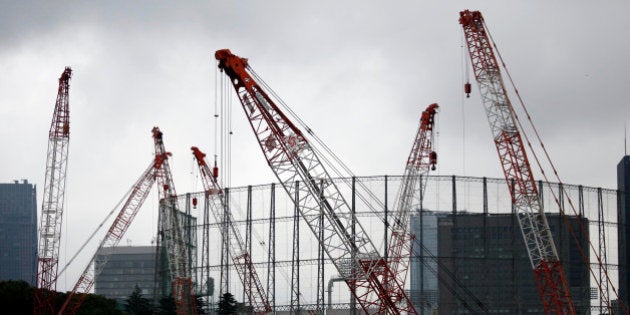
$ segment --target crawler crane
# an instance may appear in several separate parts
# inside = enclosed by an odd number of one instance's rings
[[[189,249],[184,239],[182,228],[184,225],[181,221],[177,197],[168,158],[164,158],[162,162],[162,167],[156,170],[156,180],[158,184],[158,193],[160,200],[160,215],[165,215],[160,221],[162,225],[160,229],[164,233],[158,236],[158,244],[164,244],[167,256],[173,296],[175,301],[176,311],[177,315],[197,314],[196,310],[195,301],[193,293],[192,271],[189,262]],[[163,140],[163,133],[155,126],[152,130],[155,147],[155,155],[166,157],[171,154],[165,150]]]
[[[412,233],[408,232],[408,223],[414,194],[419,181],[423,175],[425,180],[430,170],[435,170],[435,166],[437,162],[437,156],[436,152],[432,150],[433,142],[433,134],[434,120],[438,105],[434,103],[428,106],[422,113],[419,127],[408,158],[397,197],[397,203],[395,209],[398,211],[395,217],[390,240],[390,246],[388,252],[389,262],[394,278],[387,278],[387,286],[388,290],[392,290],[391,295],[399,295],[402,293],[396,291],[396,283],[400,283],[400,289],[404,288],[404,284],[406,279],[412,249],[412,245],[415,237]]]
[[[167,156],[156,156],[155,158],[133,186],[124,204],[119,213],[101,242],[96,252],[71,291],[58,314],[76,314],[93,286],[95,279],[102,271],[110,256],[111,252],[101,255],[98,268],[95,261],[100,250],[106,247],[111,248],[116,247],[126,232],[148,195],[155,182],[155,176],[156,170],[161,168],[163,160]]]
[[[206,196],[209,200],[209,208],[216,222],[229,222],[229,228],[232,235],[230,245],[230,254],[236,268],[246,294],[254,310],[258,314],[264,314],[272,311],[269,301],[265,294],[264,289],[252,262],[250,254],[247,250],[240,233],[233,224],[234,220],[231,216],[231,213],[225,211],[226,207],[225,195],[217,180],[217,171],[216,167],[211,169],[205,159],[205,154],[196,147],[193,146],[191,149],[199,167]],[[228,216],[231,218],[224,218]]]
[[[46,314],[54,314],[55,306],[54,306],[59,257],[59,249],[64,206],[66,177],[70,128],[69,95],[69,81],[73,71],[67,66],[59,79],[58,92],[49,134],[48,150],[46,168],[44,190],[40,220],[38,244],[38,256],[36,284],[33,313],[37,315]]]
[[[565,276],[539,196],[538,191],[516,121],[514,110],[507,94],[496,57],[493,51],[481,12],[467,10],[460,13],[459,22],[463,27],[472,66],[493,135],[495,144],[503,170],[530,260],[535,276],[543,306],[547,314],[575,314],[575,310]],[[468,85],[466,92],[470,92]]]
[[[156,180],[160,184],[157,190],[163,190],[168,192],[159,193],[160,201],[160,206],[164,209],[163,213],[168,217],[164,219],[161,229],[164,233],[163,237],[168,257],[176,309],[177,314],[196,314],[190,274],[190,266],[188,266],[187,250],[182,238],[181,226],[177,217],[179,211],[177,207],[175,193],[168,165],[168,158],[171,154],[165,151],[162,139],[162,134],[156,126],[152,131],[156,149],[154,159],[133,186],[125,202],[99,246],[96,252],[68,296],[58,315],[65,315],[76,314],[92,287],[96,278],[102,271],[112,252],[101,255],[98,269],[95,263],[98,251],[106,247],[115,248],[126,232],[148,195]]]
[[[261,149],[270,167],[297,208],[313,234],[320,242],[330,260],[349,287],[366,314],[418,314],[397,280],[392,280],[401,296],[392,296],[386,287],[386,279],[391,279],[395,277],[386,260],[382,258],[361,224],[357,222],[355,233],[351,232],[350,228],[355,220],[350,207],[331,178],[315,151],[302,132],[285,114],[271,97],[273,93],[253,71],[249,66],[247,60],[233,54],[226,49],[216,51],[215,56],[219,62],[218,66],[229,78],[240,101]],[[323,225],[318,223],[320,212],[325,216]],[[324,238],[319,238],[322,231]]]

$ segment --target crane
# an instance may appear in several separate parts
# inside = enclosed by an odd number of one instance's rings
[[[57,279],[59,252],[59,247],[64,206],[66,177],[70,129],[69,96],[69,83],[72,73],[71,67],[66,67],[59,79],[58,92],[49,133],[48,149],[46,166],[44,190],[40,220],[38,246],[38,256],[36,286],[33,310],[34,314],[54,314],[55,308],[54,304]]]
[[[383,279],[395,277],[386,260],[382,258],[366,232],[359,222],[353,225],[356,219],[352,213],[351,209],[314,150],[300,129],[287,117],[270,96],[271,91],[249,66],[247,59],[236,56],[227,49],[215,51],[219,69],[229,77],[263,153],[270,167],[281,184],[298,209],[310,230],[319,241],[330,260],[346,283],[366,314],[418,314],[400,284],[393,280],[401,296],[390,296]],[[325,218],[323,224],[317,224],[321,213]],[[356,230],[349,230],[354,225]]]
[[[160,156],[164,157],[161,168],[156,169],[156,180],[158,184],[158,193],[160,201],[160,215],[166,216],[159,220],[162,225],[159,229],[164,233],[159,235],[158,244],[164,243],[169,267],[173,296],[175,301],[176,311],[177,315],[196,314],[196,310],[191,273],[191,267],[188,259],[189,255],[189,249],[182,234],[183,222],[180,222],[179,209],[176,192],[167,156],[171,154],[165,150],[163,139],[163,134],[158,127],[154,127],[152,131],[155,149],[155,156]]]
[[[124,204],[100,244],[96,252],[81,275],[68,296],[58,314],[76,314],[94,283],[96,277],[101,273],[112,252],[101,256],[101,262],[98,268],[95,264],[96,257],[100,250],[105,247],[116,247],[126,232],[148,195],[155,182],[156,170],[160,169],[164,160],[168,156],[163,155],[158,157],[157,155],[133,186]]]
[[[404,288],[409,264],[409,259],[412,252],[412,246],[415,236],[408,231],[408,224],[414,192],[418,183],[418,178],[422,176],[426,176],[430,170],[435,170],[435,166],[437,162],[437,156],[436,152],[432,150],[434,121],[435,115],[439,106],[435,103],[428,106],[422,113],[420,119],[420,124],[408,158],[396,201],[397,201],[395,209],[398,211],[395,217],[388,250],[389,263],[394,277],[390,278],[386,278],[387,288],[391,290],[393,295],[400,295],[401,292],[396,292],[396,282],[400,284],[400,289]]]
[[[205,192],[208,199],[209,207],[213,215],[216,222],[229,222],[229,228],[232,234],[230,245],[230,254],[237,270],[247,296],[254,310],[258,314],[264,314],[272,311],[270,304],[258,275],[252,262],[250,254],[247,250],[240,233],[233,224],[234,220],[231,216],[230,212],[225,212],[226,206],[225,196],[222,189],[217,180],[218,172],[216,166],[211,170],[205,159],[206,154],[201,151],[198,147],[193,146],[191,149],[199,167]],[[229,219],[224,217],[229,215]]]
[[[495,144],[509,189],[537,284],[544,309],[547,314],[575,314],[575,309],[563,270],[541,202],[524,146],[516,121],[513,107],[508,97],[497,60],[492,48],[483,18],[480,12],[467,10],[460,12],[459,22],[463,27],[470,60],[493,135]],[[470,92],[468,86],[466,92]]]

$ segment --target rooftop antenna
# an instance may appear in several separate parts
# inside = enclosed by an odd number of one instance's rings
[[[624,125],[624,156],[627,156],[627,122],[625,122]]]

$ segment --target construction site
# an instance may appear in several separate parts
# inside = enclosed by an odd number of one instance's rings
[[[448,176],[428,176],[422,206],[412,209],[410,231],[416,235],[411,256],[406,289],[419,314],[435,314],[446,308],[457,314],[485,314],[494,309],[502,309],[511,314],[543,313],[518,224],[514,214],[508,187],[504,179]],[[204,258],[203,252],[197,251],[197,281],[211,277],[215,280],[215,292],[252,292],[244,289],[236,267],[231,260],[222,261],[220,257],[228,257],[227,246],[223,246],[222,232],[232,225],[244,236],[246,249],[251,255],[264,292],[270,296],[273,310],[288,313],[296,309],[344,314],[359,306],[333,264],[323,255],[318,241],[302,218],[295,215],[295,206],[278,184],[234,188],[229,190],[232,217],[230,223],[210,219],[209,224],[196,224],[197,247],[202,248],[201,239],[216,240],[209,243],[210,257]],[[554,193],[569,210],[568,199],[572,200],[588,230],[588,236],[579,235],[583,246],[588,238],[594,243],[599,257],[606,257],[605,265],[611,278],[618,278],[618,257],[607,255],[607,245],[616,253],[617,235],[617,191],[599,188],[539,182],[544,207],[554,230],[563,224],[559,219],[560,210],[554,199]],[[396,217],[396,210],[384,208],[385,200],[394,198],[402,183],[402,176],[374,176],[334,179],[338,186],[343,187],[347,200],[356,200],[355,215],[383,253],[388,234],[383,219]],[[571,276],[570,288],[578,314],[598,314],[607,309],[594,284],[606,281],[594,254],[588,257],[594,273],[585,268],[568,230],[554,234],[567,274]],[[201,192],[178,196],[182,209],[199,219],[206,212],[210,201]],[[444,246],[436,237],[445,237],[444,232],[460,242]],[[372,195],[376,198],[367,205],[360,196]],[[495,274],[504,277],[489,281]],[[507,223],[496,222],[507,216]],[[414,200],[420,202],[419,190]],[[576,229],[575,215],[570,215]],[[196,198],[197,207],[191,202]],[[238,299],[248,300],[246,296]]]
[[[78,314],[88,293],[113,292],[117,284],[104,284],[124,276],[107,268],[126,263],[113,257],[141,208],[149,206],[152,191],[157,192],[157,228],[152,250],[142,249],[155,257],[151,283],[141,289],[156,300],[163,296],[173,300],[176,314],[217,314],[220,301],[230,292],[240,304],[239,313],[253,314],[629,314],[628,252],[630,208],[630,157],[624,156],[617,167],[618,188],[601,188],[579,183],[564,183],[535,125],[537,117],[526,107],[497,49],[503,46],[492,39],[481,11],[463,10],[453,20],[463,31],[466,65],[471,77],[461,87],[462,98],[480,98],[484,108],[474,108],[487,118],[497,156],[504,178],[435,174],[441,159],[437,146],[437,123],[443,103],[425,104],[417,114],[417,131],[401,141],[409,144],[407,160],[400,160],[400,175],[354,174],[311,128],[272,88],[252,68],[266,61],[258,56],[244,56],[223,46],[210,54],[216,64],[215,104],[246,117],[265,163],[253,167],[269,169],[275,176],[274,183],[231,187],[229,161],[235,143],[229,142],[233,130],[217,132],[224,125],[224,112],[214,111],[215,149],[192,146],[190,152],[170,152],[169,131],[148,125],[145,141],[153,143],[153,157],[116,207],[98,227],[97,248],[82,248],[75,256],[92,257],[87,264],[73,267],[83,270],[62,306],[54,304],[60,266],[59,252],[63,244],[64,202],[70,137],[70,83],[74,71],[67,66],[59,77],[56,103],[50,128],[43,198],[38,219],[38,251],[34,314]],[[171,167],[173,154],[192,158],[195,177],[204,185],[202,191],[178,191]],[[125,254],[135,254],[130,245]]]

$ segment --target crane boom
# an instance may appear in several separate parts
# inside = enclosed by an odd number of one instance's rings
[[[92,287],[97,276],[102,272],[103,268],[109,259],[111,252],[101,256],[101,262],[99,268],[96,267],[95,262],[97,255],[102,248],[109,247],[116,247],[126,232],[131,223],[147,197],[155,181],[155,171],[161,167],[163,157],[156,157],[134,185],[127,199],[116,218],[113,222],[94,255],[79,278],[74,287],[66,299],[58,315],[67,314],[76,314]]]
[[[530,260],[535,276],[543,306],[547,314],[576,314],[568,286],[549,226],[542,207],[537,188],[517,124],[513,108],[506,91],[496,57],[492,48],[483,18],[479,11],[461,11],[459,22],[463,27],[472,66],[492,132],[495,144],[509,189]]]
[[[254,310],[258,314],[268,313],[272,311],[270,304],[258,275],[252,262],[250,253],[247,250],[242,237],[238,229],[233,225],[234,220],[230,212],[225,212],[226,206],[225,195],[217,180],[216,175],[210,168],[205,159],[206,154],[202,152],[199,148],[193,146],[191,149],[199,167],[206,195],[209,200],[209,207],[216,222],[228,222],[232,237],[230,239],[230,254],[237,270],[247,296]]]
[[[189,254],[189,249],[184,239],[182,231],[184,226],[180,220],[179,214],[180,214],[175,187],[169,163],[168,157],[171,154],[165,150],[163,139],[163,133],[155,126],[152,130],[155,147],[155,156],[163,157],[162,163],[162,167],[156,170],[156,178],[158,185],[158,192],[160,200],[160,215],[164,214],[165,217],[160,220],[162,225],[160,229],[164,233],[160,236],[165,248],[168,262],[172,288],[177,314],[180,315],[197,314],[193,292],[193,284],[191,274],[191,267],[188,260]]]
[[[384,314],[418,314],[405,293],[400,287],[401,296],[396,297],[388,295],[383,279],[394,276],[387,263],[381,256],[360,223],[356,222],[356,233],[352,234],[349,229],[356,220],[345,200],[312,147],[303,134],[280,109],[259,83],[263,81],[252,72],[246,59],[234,55],[226,49],[216,51],[215,56],[219,62],[218,66],[230,79],[254,133],[270,167],[297,208],[313,234],[320,242],[323,249],[367,314],[379,313]],[[318,224],[320,212],[325,216],[324,224]]]
[[[428,106],[422,113],[420,119],[420,123],[408,158],[396,201],[396,205],[394,209],[398,211],[396,214],[391,234],[390,243],[388,254],[390,267],[395,277],[387,279],[387,288],[395,295],[400,293],[395,290],[396,286],[394,280],[401,284],[403,289],[409,265],[409,260],[412,250],[412,246],[415,236],[408,231],[408,222],[413,198],[419,179],[424,176],[425,181],[430,170],[434,170],[437,160],[437,156],[433,149],[433,135],[434,119],[437,112],[438,105],[434,103]]]
[[[33,314],[54,314],[54,303],[57,280],[59,253],[59,247],[64,206],[66,177],[70,128],[69,111],[69,83],[72,73],[71,67],[66,67],[59,79],[58,92],[49,134],[48,148],[42,209],[40,218],[38,248],[38,259],[36,285]]]

